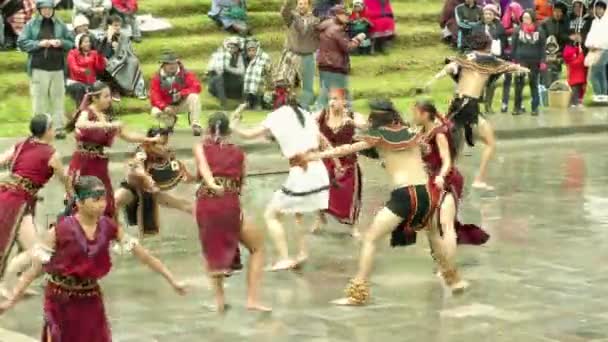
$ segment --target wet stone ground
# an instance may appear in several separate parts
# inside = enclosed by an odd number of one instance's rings
[[[271,315],[244,311],[244,274],[228,278],[227,296],[232,308],[223,318],[207,309],[213,298],[204,275],[197,230],[192,218],[168,210],[162,214],[162,235],[144,241],[145,245],[164,260],[177,275],[191,284],[191,294],[184,298],[176,296],[162,280],[127,256],[115,256],[113,272],[102,282],[115,342],[158,341],[167,342],[216,341],[365,342],[392,341],[527,341],[608,341],[608,305],[604,299],[608,277],[603,266],[608,254],[604,247],[608,239],[608,139],[580,137],[571,139],[524,141],[501,145],[497,162],[492,165],[491,180],[498,186],[495,196],[468,191],[460,213],[465,222],[481,223],[493,236],[486,246],[459,248],[458,261],[462,273],[472,284],[469,291],[458,297],[447,297],[434,274],[425,239],[421,237],[417,246],[405,249],[390,249],[387,242],[382,244],[373,279],[373,302],[369,307],[356,309],[329,306],[328,301],[342,295],[343,287],[354,272],[359,249],[358,243],[349,237],[347,228],[332,222],[323,233],[311,237],[312,257],[303,274],[287,273],[265,275],[264,300],[275,308]],[[386,198],[389,189],[382,169],[375,162],[364,161],[364,207],[361,224],[363,230]],[[41,325],[41,298],[33,298],[22,303],[13,311],[0,318],[0,327],[38,338]],[[246,211],[263,227],[261,214],[265,204],[284,176],[250,177],[244,198]],[[46,193],[40,213],[56,213],[61,204],[59,187],[54,184]],[[473,156],[461,159],[465,173],[471,179],[479,151],[474,151]],[[251,163],[283,165],[273,158],[250,156]],[[182,187],[176,193],[192,196],[193,187]],[[123,168],[116,166],[115,182],[119,181]]]

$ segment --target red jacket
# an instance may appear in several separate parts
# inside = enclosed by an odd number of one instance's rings
[[[161,72],[157,72],[152,78],[150,86],[150,100],[152,106],[163,110],[168,106],[174,104],[173,98],[170,91],[173,90],[180,94],[181,99],[185,99],[189,94],[199,94],[201,91],[201,86],[199,81],[194,73],[186,70],[180,62],[179,66],[179,70],[173,82],[164,84],[161,79]]]
[[[83,55],[78,49],[73,49],[69,51],[67,58],[68,71],[69,79],[79,82],[91,85],[91,84],[95,83],[97,74],[103,72],[106,66],[106,60],[101,54],[94,50],[91,50],[87,55]]]
[[[584,64],[585,57],[582,48],[572,45],[568,45],[564,48],[563,55],[564,61],[567,65],[568,75],[568,84],[571,86],[583,84],[587,84],[587,68]]]
[[[136,12],[138,8],[137,0],[112,0],[112,4],[113,8],[122,13],[128,14],[132,14]]]

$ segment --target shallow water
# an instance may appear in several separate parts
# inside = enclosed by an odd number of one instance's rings
[[[227,297],[233,307],[223,318],[205,308],[214,299],[201,268],[202,262],[196,227],[192,218],[170,211],[163,212],[161,236],[144,240],[145,245],[168,264],[172,271],[191,285],[191,294],[184,298],[176,296],[161,279],[127,256],[115,256],[113,272],[102,283],[115,341],[354,341],[358,342],[405,341],[608,341],[608,306],[604,299],[606,274],[602,266],[608,254],[602,247],[608,239],[608,140],[596,138],[574,138],[555,145],[552,140],[526,141],[502,146],[496,163],[492,165],[491,179],[497,186],[496,197],[468,191],[460,212],[464,222],[481,223],[493,237],[486,246],[459,248],[458,261],[462,274],[473,286],[459,298],[446,296],[433,272],[425,238],[420,238],[417,246],[404,249],[390,249],[382,242],[373,279],[373,303],[365,308],[332,307],[327,302],[339,296],[356,266],[358,245],[348,234],[348,228],[332,222],[321,235],[311,236],[312,258],[303,273],[269,273],[265,275],[264,300],[275,308],[271,315],[246,312],[244,308],[244,273],[228,279]],[[385,175],[377,163],[365,161],[363,167],[365,176],[364,203],[361,224],[363,230],[389,194]],[[41,297],[23,302],[13,311],[0,318],[0,327],[20,332],[35,338],[39,335],[42,316]],[[261,213],[265,204],[284,176],[251,177],[244,193],[245,210],[263,228]],[[59,186],[54,184],[46,193],[40,213],[56,213],[61,205]],[[469,182],[478,157],[465,157],[462,161]],[[184,186],[176,192],[190,196],[194,188]],[[116,184],[123,168],[116,167]],[[44,224],[44,215],[39,215],[39,222]],[[270,257],[273,247],[268,243]]]

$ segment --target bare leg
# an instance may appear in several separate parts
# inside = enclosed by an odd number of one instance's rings
[[[440,233],[439,224],[435,218],[429,225],[427,233],[432,252],[432,255],[439,268],[440,273],[443,279],[452,292],[453,293],[461,293],[468,285],[467,281],[461,280],[454,263],[452,259],[448,258],[448,254],[446,251],[445,245]]]
[[[193,202],[172,195],[172,194],[165,192],[160,192],[155,194],[157,200],[160,205],[170,208],[178,210],[190,215],[193,211]]]
[[[440,222],[443,235],[441,240],[443,245],[445,255],[448,260],[452,262],[456,254],[457,240],[454,224],[456,217],[456,207],[454,197],[451,193],[447,193],[442,203],[440,210]]]
[[[243,243],[249,251],[250,255],[247,270],[247,281],[248,285],[247,302],[247,309],[251,310],[266,311],[271,311],[271,308],[262,305],[259,300],[260,287],[263,273],[264,255],[264,239],[263,235],[249,220],[245,219],[241,233],[241,243]]]
[[[376,244],[378,240],[384,237],[388,234],[398,225],[404,220],[402,218],[396,215],[387,208],[383,208],[375,217],[370,227],[366,232],[362,240],[362,246],[359,264],[359,269],[357,274],[353,281],[354,283],[365,284],[369,279],[372,270],[376,248]],[[357,302],[350,298],[345,298],[334,301],[333,304],[344,305],[356,305],[365,304],[367,295],[363,295],[363,300]]]
[[[115,211],[117,219],[118,221],[123,208],[137,199],[135,197],[133,194],[130,190],[121,187],[115,192],[114,196],[115,200]]]
[[[216,308],[219,314],[220,313],[224,313],[226,308],[225,301],[225,295],[223,283],[224,277],[223,275],[211,275],[211,278],[213,286],[216,296]]]
[[[294,265],[294,261],[289,258],[288,246],[284,229],[280,220],[281,213],[275,209],[269,207],[266,209],[265,216],[266,226],[273,241],[278,255],[278,259],[271,269],[273,271],[277,271],[291,269]]]
[[[324,212],[320,210],[311,230],[311,233],[316,233],[320,231],[322,226],[326,225],[327,224],[327,220]]]
[[[487,170],[489,162],[495,153],[496,145],[494,130],[491,124],[486,120],[482,117],[479,117],[479,121],[477,129],[478,131],[479,137],[485,146],[482,152],[480,164],[479,172],[474,181],[473,187],[477,188],[481,188],[487,190],[493,190],[493,188],[486,184],[485,180],[487,175]]]
[[[28,215],[23,218],[20,227],[19,226],[18,239],[19,243],[24,250],[12,259],[8,264],[5,275],[5,280],[12,284],[17,277],[17,275],[25,270],[31,265],[32,259],[31,251],[35,244],[39,241],[35,225],[33,221],[32,215]],[[26,295],[37,295],[38,293],[29,289]]]
[[[308,249],[308,243],[307,238],[308,230],[303,228],[303,214],[295,214],[295,225],[297,237],[298,253],[296,260],[296,267],[300,266],[305,263],[308,258],[309,254]]]

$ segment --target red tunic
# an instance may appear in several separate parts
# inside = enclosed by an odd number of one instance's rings
[[[392,37],[395,33],[395,21],[393,15],[393,11],[391,6],[389,0],[364,0],[365,7],[362,16],[368,19],[372,24],[370,31],[370,38],[387,37]]]
[[[337,178],[335,174],[335,167],[333,159],[322,160],[327,167],[330,178],[331,185],[329,193],[329,204],[327,212],[338,219],[341,223],[353,225],[357,222],[361,206],[361,172],[357,160],[357,154],[353,154],[339,158],[345,171],[343,177]],[[351,122],[345,124],[335,131],[327,125],[327,111],[323,111],[319,119],[319,127],[320,131],[334,147],[347,144],[352,144],[355,133],[355,125]]]
[[[56,242],[55,251],[49,262],[44,267],[48,281],[45,289],[43,342],[49,341],[67,342],[76,341],[99,342],[111,342],[111,335],[105,312],[101,290],[97,284],[97,280],[107,275],[111,268],[110,243],[117,238],[118,229],[113,220],[103,216],[98,223],[96,234],[92,241],[87,238],[80,224],[73,215],[60,220],[55,228]]]
[[[453,154],[451,132],[452,123],[442,118],[443,124],[435,128],[426,134],[425,139],[429,149],[423,157],[432,180],[440,174],[442,166],[442,162],[437,141],[437,134],[444,134],[448,142],[451,154],[453,159]],[[481,228],[472,224],[463,224],[455,218],[454,228],[455,228],[459,244],[466,244],[479,245],[483,244],[489,239],[489,235]],[[464,179],[462,175],[456,167],[453,166],[444,178],[445,184],[445,190],[453,195],[457,206],[461,199],[463,192]]]
[[[24,216],[28,214],[33,214],[36,202],[36,194],[50,179],[53,175],[53,169],[49,167],[49,163],[56,150],[52,146],[28,139],[14,147],[13,163],[11,173],[13,177],[8,181],[0,184],[0,278],[3,274],[10,250],[16,240],[19,227]]]
[[[107,206],[104,214],[109,217],[115,217],[115,210],[114,195],[108,168],[109,161],[107,156],[104,152],[104,147],[111,147],[118,131],[114,130],[96,128],[92,129],[77,129],[75,136],[78,145],[77,150],[73,153],[68,172],[73,183],[79,176],[94,176],[99,178],[104,184],[106,192],[106,196]],[[97,121],[96,116],[89,111],[89,120],[93,121]]]
[[[218,142],[208,139],[202,142],[205,155],[211,171],[216,181],[224,186],[224,193],[220,196],[208,193],[202,184],[197,192],[196,217],[199,228],[199,236],[204,256],[207,262],[209,271],[216,273],[227,272],[231,270],[238,248],[242,223],[242,214],[240,202],[240,186],[242,182],[245,158],[244,152],[236,145]]]

